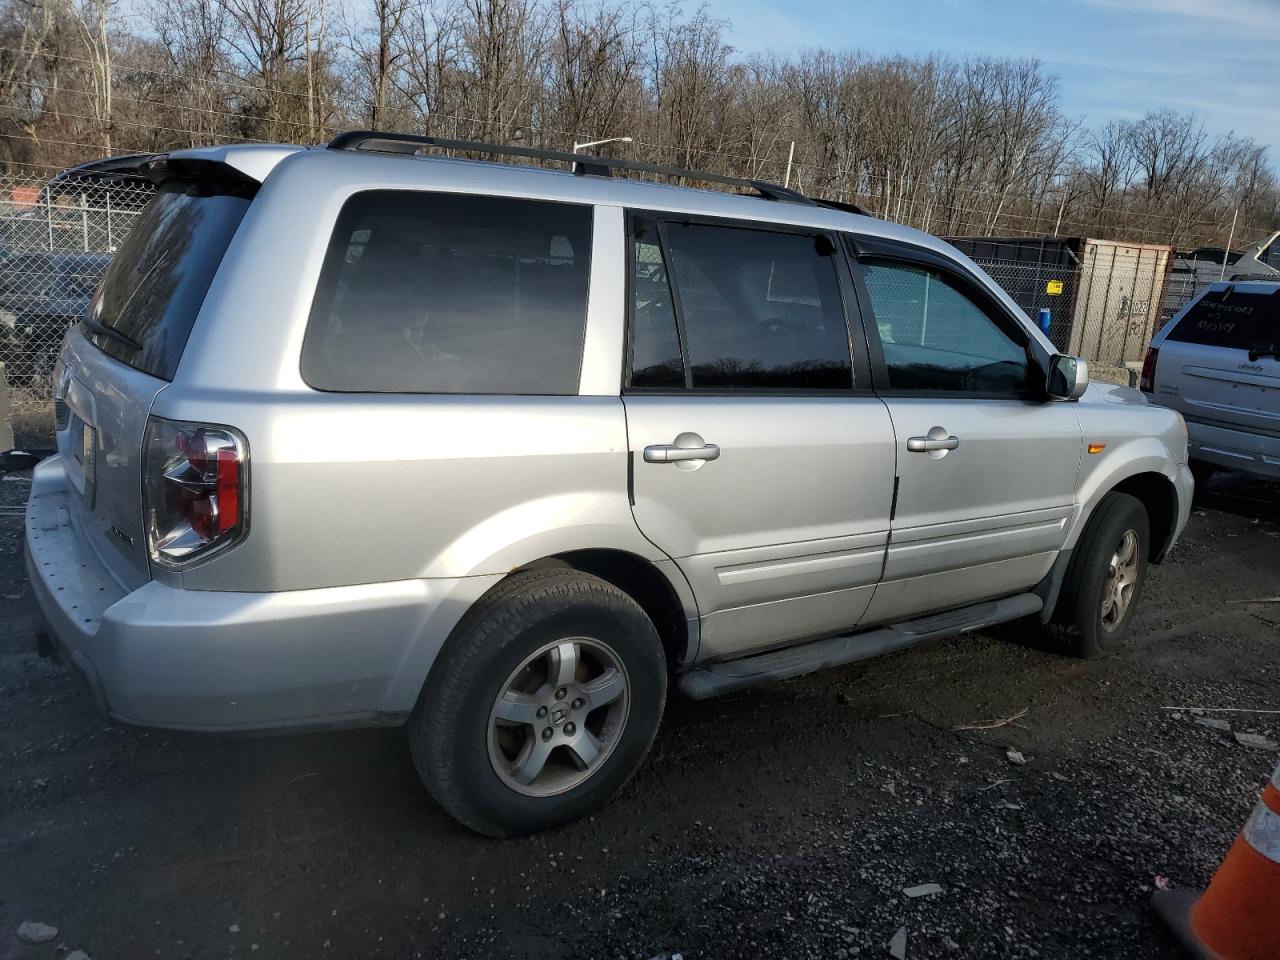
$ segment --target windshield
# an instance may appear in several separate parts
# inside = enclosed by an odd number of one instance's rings
[[[112,260],[87,316],[89,334],[96,345],[109,355],[151,375],[171,381],[201,305],[224,254],[252,199],[252,189],[220,183],[189,182],[166,183],[151,201]]]
[[[1191,306],[1166,338],[1173,341],[1253,351],[1273,352],[1280,343],[1280,289],[1255,292],[1238,288],[1208,292]]]

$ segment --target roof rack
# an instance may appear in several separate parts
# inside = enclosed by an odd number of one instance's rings
[[[866,210],[858,205],[842,201],[820,198],[811,198],[812,202],[819,206],[857,215],[871,216]]]
[[[625,170],[725,184],[752,189],[765,199],[813,206],[827,202],[814,200],[800,192],[762,180],[736,177],[614,158],[585,157],[580,154],[534,148],[377,131],[349,131],[337,135],[328,144],[328,149],[413,155],[419,153],[423,147],[564,162],[571,164],[575,175],[610,177],[613,170]]]

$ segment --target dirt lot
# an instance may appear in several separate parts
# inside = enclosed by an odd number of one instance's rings
[[[152,957],[772,957],[880,957],[897,929],[906,928],[908,957],[1173,957],[1175,949],[1146,907],[1156,875],[1189,886],[1204,884],[1242,824],[1278,755],[1238,745],[1230,734],[1161,707],[1280,709],[1280,602],[1249,602],[1280,597],[1280,487],[1223,479],[1211,484],[1174,558],[1150,577],[1134,639],[1123,654],[1104,662],[1074,662],[986,636],[970,637],[705,703],[672,702],[652,758],[627,792],[598,817],[554,833],[501,844],[459,830],[433,806],[415,780],[398,730],[263,738],[214,738],[117,728],[103,721],[65,667],[36,653],[36,614],[22,571],[19,506],[29,488],[21,475],[0,480],[0,958],[50,958],[80,948],[96,959]],[[1280,715],[1220,712],[1235,728],[1280,737]],[[45,946],[23,947],[13,932],[28,919],[55,925],[60,934]],[[943,887],[935,896],[907,899],[902,888],[932,881]],[[1026,711],[1019,721],[987,730],[954,729]],[[1026,755],[1022,766],[1007,759],[1009,747]]]

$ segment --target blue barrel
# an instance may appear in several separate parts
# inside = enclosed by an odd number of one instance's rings
[[[1042,331],[1048,336],[1051,324],[1051,312],[1050,308],[1040,308],[1039,313],[1039,325]]]

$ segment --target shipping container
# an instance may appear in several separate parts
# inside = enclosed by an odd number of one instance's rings
[[[1035,322],[1044,307],[1051,311],[1050,339],[1058,349],[1103,365],[1119,366],[1140,361],[1159,320],[1172,253],[1171,246],[1066,237],[995,238],[981,237],[944,238],[983,267]]]

